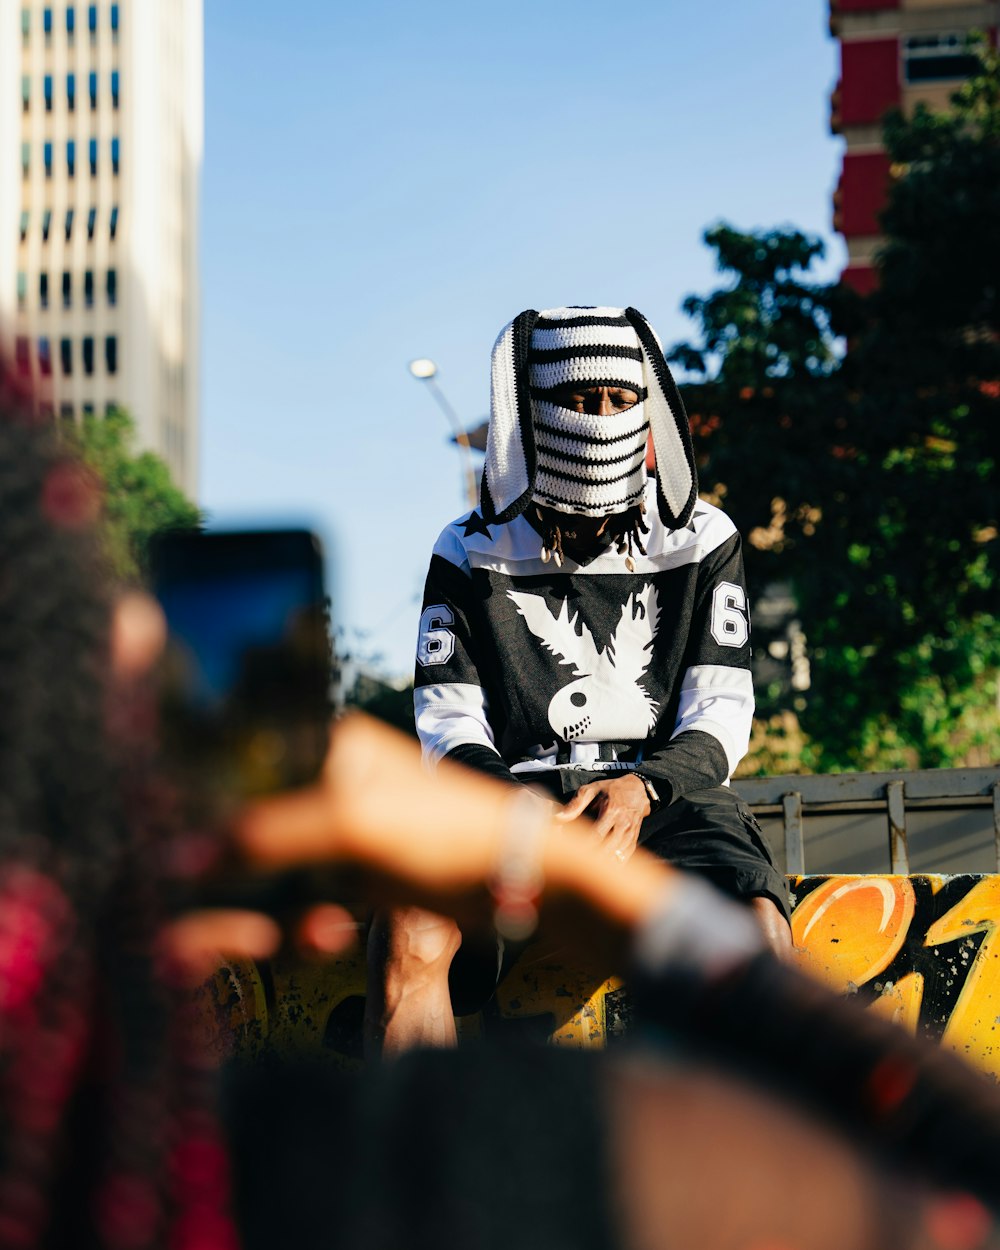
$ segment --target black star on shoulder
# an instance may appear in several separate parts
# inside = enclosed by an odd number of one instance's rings
[[[695,534],[696,532],[696,528],[694,522],[700,517],[707,515],[704,511],[694,511],[688,524],[684,528]]]
[[[480,533],[484,535],[491,540],[491,535],[488,527],[483,518],[477,511],[473,510],[470,515],[463,524],[465,537]]]

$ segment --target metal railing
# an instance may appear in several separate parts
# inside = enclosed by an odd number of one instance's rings
[[[955,812],[978,808],[991,809],[983,815],[992,821],[995,868],[1000,873],[1000,766],[979,768],[927,770],[908,772],[860,773],[753,778],[736,780],[731,785],[758,817],[780,817],[784,832],[785,871],[790,874],[806,873],[807,826],[811,817],[871,813],[873,821],[872,834],[878,836],[879,826],[887,839],[889,864],[893,873],[910,872],[910,853],[907,831],[907,815],[919,811]]]

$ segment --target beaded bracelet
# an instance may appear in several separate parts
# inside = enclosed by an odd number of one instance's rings
[[[520,942],[532,935],[538,924],[538,904],[544,883],[541,860],[544,838],[550,817],[550,804],[531,792],[524,790],[513,796],[507,806],[505,826],[489,886],[494,902],[494,928],[504,940]]]

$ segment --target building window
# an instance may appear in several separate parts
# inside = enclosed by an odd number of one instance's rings
[[[95,42],[98,24],[97,19],[97,4],[90,4],[88,7],[88,27],[91,37],[91,42]]]
[[[90,173],[93,178],[97,173],[98,149],[98,142],[96,138],[91,138],[89,142],[89,159]]]
[[[69,46],[73,46],[75,37],[75,10],[73,6],[69,5],[66,10],[66,25],[67,39]]]
[[[97,73],[92,71],[89,75],[88,82],[90,105],[91,111],[95,111],[97,107],[98,85],[98,77]]]
[[[43,153],[45,176],[47,178],[51,178],[52,174],[53,146],[51,140],[44,143]]]
[[[115,137],[111,139],[111,150],[112,172],[116,177],[120,171],[120,143],[119,138]]]
[[[47,271],[39,274],[39,307],[44,310],[48,308],[49,302],[49,284]]]
[[[31,10],[24,6],[21,11],[21,20],[22,42],[25,47],[28,46],[30,39],[31,17]]]
[[[111,76],[111,84],[112,106],[116,111],[119,107],[119,71],[113,70]]]
[[[114,376],[117,372],[118,355],[117,357],[117,337],[113,335],[108,335],[105,341],[105,357],[107,373]]]
[[[42,237],[43,243],[48,242],[51,225],[52,211],[49,209],[44,209],[42,215]]]
[[[94,367],[94,340],[92,336],[87,336],[82,339],[82,361],[84,374],[90,377],[93,373]]]
[[[72,307],[72,275],[71,271],[65,270],[62,274],[62,300],[64,309]]]
[[[84,419],[93,418],[96,411],[92,402],[86,402],[82,404],[81,409]]]
[[[114,399],[109,399],[105,405],[105,416],[110,416],[115,413],[118,408],[118,401]]]
[[[51,113],[53,105],[53,80],[52,75],[45,75],[43,81],[43,91],[45,111]]]
[[[51,7],[46,7],[43,11],[43,29],[47,46],[51,45],[51,40],[53,25],[53,15]]]
[[[17,275],[17,303],[18,309],[22,311],[25,309],[27,301],[27,274],[23,271],[19,271]]]
[[[19,372],[26,372],[30,371],[30,348],[28,338],[24,336],[17,336],[15,340],[15,362]]]
[[[27,210],[22,210],[20,217],[19,229],[20,235],[20,240],[23,244],[26,240],[30,224],[30,212]]]
[[[92,270],[86,270],[84,276],[84,301],[85,307],[89,308],[93,307],[94,299],[94,275]]]
[[[907,36],[903,44],[904,80],[909,83],[968,78],[980,71],[982,64],[978,55],[968,46],[964,35],[956,32],[938,34],[926,34]]]
[[[108,305],[114,307],[117,303],[117,270],[113,268],[107,271],[106,285]]]
[[[72,375],[72,340],[68,338],[62,338],[60,342],[60,354],[62,374],[67,377]]]
[[[44,376],[50,376],[52,371],[51,351],[50,342],[47,337],[41,337],[38,341],[38,356],[40,372]]]
[[[74,417],[73,405],[71,403],[63,402],[60,405],[59,414],[61,419],[67,422],[72,422]]]
[[[31,80],[31,76],[26,74],[22,76],[22,111],[26,114],[30,108]]]
[[[69,208],[66,212],[65,221],[65,240],[67,243],[71,241],[74,218],[74,210]]]
[[[116,237],[118,222],[118,218],[119,210],[117,205],[111,208],[109,228],[110,228],[110,239],[114,240]]]
[[[75,111],[76,90],[75,87],[75,73],[69,73],[66,80],[67,102],[68,109],[71,113]]]
[[[93,241],[95,233],[97,213],[97,209],[93,207],[88,210],[87,225],[87,233],[88,241]]]
[[[30,171],[31,144],[26,141],[22,143],[21,158],[23,178],[28,178]]]
[[[75,140],[68,140],[66,148],[67,158],[67,170],[69,179],[75,177]]]
[[[119,3],[112,3],[110,7],[110,23],[113,40],[117,44],[119,31]]]

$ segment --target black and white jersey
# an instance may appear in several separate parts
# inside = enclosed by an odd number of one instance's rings
[[[541,537],[522,515],[506,525],[486,527],[476,513],[446,527],[435,545],[426,584],[418,644],[414,698],[417,730],[427,756],[451,757],[503,776],[565,766],[608,771],[637,768],[674,796],[726,781],[747,749],[754,703],[750,670],[750,628],[739,535],[725,512],[699,501],[688,527],[668,531],[658,519],[653,482],[647,490],[647,556],[633,555],[634,573],[612,547],[582,565],[567,559],[560,568],[540,560]]]

